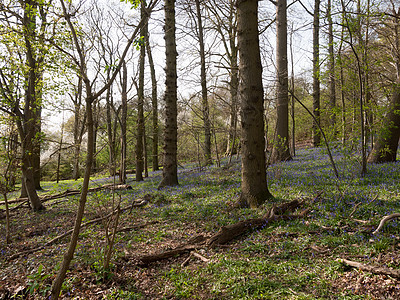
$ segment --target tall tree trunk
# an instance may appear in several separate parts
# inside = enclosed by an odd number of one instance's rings
[[[139,70],[139,85],[138,90],[137,127],[136,152],[136,181],[143,181],[144,161],[143,153],[144,129],[144,80],[145,58],[146,51],[144,43],[140,47]],[[142,26],[140,30],[140,34],[142,37],[147,35],[147,26]],[[141,12],[142,18],[144,18],[145,10],[145,4],[146,3],[142,2],[141,7]]]
[[[106,98],[105,96],[106,104],[106,120],[107,138],[108,142],[109,160],[108,165],[110,176],[116,176],[116,144],[114,128],[114,124],[112,116],[114,103],[112,93],[112,86],[106,92]],[[124,81],[122,78],[121,89],[121,97],[126,97],[127,91],[127,84],[124,85]],[[109,80],[110,74],[110,68],[107,71],[107,81]]]
[[[92,106],[92,110],[93,116],[92,114],[93,122],[93,156],[92,169],[92,173],[96,173],[98,171],[97,158],[96,160],[97,146],[97,141],[99,122],[99,110],[100,112],[99,106],[100,102],[97,100],[95,101],[94,101]]]
[[[68,269],[71,261],[72,261],[77,244],[82,221],[86,203],[92,166],[94,153],[94,124],[92,106],[93,101],[90,83],[88,81],[85,85],[87,90],[86,104],[87,126],[88,137],[87,140],[87,147],[86,166],[83,184],[82,185],[80,197],[74,227],[68,247],[63,257],[63,260],[61,266],[53,283],[51,293],[51,299],[58,299],[62,284]]]
[[[38,67],[35,55],[35,46],[31,43],[34,41],[36,34],[36,15],[32,13],[32,9],[37,7],[37,1],[25,1],[24,6],[23,28],[25,32],[24,36],[24,40],[26,48],[26,63],[28,71],[26,75],[25,97],[24,110],[18,117],[19,121],[17,122],[21,143],[22,152],[21,157],[22,179],[22,195],[26,194],[30,202],[31,208],[36,211],[44,208],[36,192],[34,166],[32,158],[32,154],[34,151],[34,146],[36,138],[37,126],[36,121],[38,103],[37,94]]]
[[[78,76],[78,83],[77,88],[73,96],[71,96],[74,104],[74,127],[73,132],[74,146],[73,169],[73,179],[75,180],[79,179],[80,175],[80,165],[79,167],[80,159],[80,153],[82,140],[85,129],[86,117],[86,111],[82,113],[82,107],[81,109],[82,101],[82,93],[83,89],[82,84],[82,78]]]
[[[239,93],[241,109],[241,123],[242,127],[241,148],[242,160],[241,183],[241,194],[238,202],[238,206],[257,207],[271,197],[267,186],[265,156],[264,148],[265,144],[264,135],[264,129],[263,108],[264,100],[262,78],[262,68],[260,54],[258,30],[258,1],[254,0],[238,1],[238,30],[239,66],[240,82]]]
[[[291,63],[291,75],[290,88],[292,92],[291,101],[291,112],[292,128],[291,132],[292,136],[292,153],[293,157],[296,156],[296,144],[295,127],[296,123],[295,122],[295,98],[293,94],[295,91],[295,84],[294,63],[293,42],[293,35],[294,31],[292,25],[292,28],[290,36],[290,43]]]
[[[176,63],[177,57],[175,33],[175,0],[165,0],[165,27],[166,63],[166,81],[165,100],[166,104],[165,111],[166,117],[164,131],[164,148],[163,171],[163,178],[159,185],[159,188],[167,186],[178,185],[177,164],[177,70]]]
[[[237,34],[237,14],[236,10],[234,6],[234,1],[230,0],[229,7],[229,28],[228,26],[229,46],[230,52],[226,51],[228,55],[230,72],[229,84],[230,100],[231,100],[230,107],[230,120],[226,153],[226,154],[231,156],[237,152],[237,147],[236,143],[237,131],[238,109],[238,88],[239,84],[238,73],[238,57]]]
[[[316,147],[320,145],[321,141],[321,135],[319,131],[317,123],[320,124],[320,82],[319,49],[319,36],[320,24],[319,20],[320,12],[320,0],[315,0],[314,4],[313,27],[313,113],[316,120],[313,120],[313,146]]]
[[[151,100],[152,104],[152,167],[153,171],[159,170],[158,149],[159,134],[158,117],[158,101],[157,82],[154,64],[151,48],[149,42],[149,33],[147,30],[147,34],[145,37],[145,41],[150,70],[151,75],[152,89],[152,96]]]
[[[391,44],[391,54],[395,63],[397,73],[396,76],[396,81],[393,85],[393,91],[390,105],[386,116],[385,117],[385,121],[378,135],[373,149],[368,159],[368,162],[373,163],[379,163],[392,162],[396,161],[396,158],[400,135],[400,9],[396,7],[394,0],[391,4],[393,5],[392,13],[393,17],[393,36],[394,40]]]
[[[330,125],[334,131],[334,135],[336,136],[336,91],[335,68],[335,58],[334,47],[333,30],[332,11],[332,7],[331,0],[328,0],[327,7],[328,32],[328,74],[329,92],[330,116],[329,121],[330,119]]]
[[[200,62],[201,68],[200,76],[201,80],[202,96],[202,106],[204,129],[205,141],[204,146],[204,150],[205,164],[207,165],[212,164],[211,149],[211,129],[209,111],[207,84],[206,71],[205,53],[203,31],[202,17],[201,15],[200,0],[195,0],[196,8],[197,21],[199,42]]]
[[[400,135],[400,80],[398,79],[393,88],[393,93],[388,113],[385,117],[385,123],[382,127],[379,133],[373,149],[368,159],[368,163],[381,163],[392,162],[396,161],[396,158]]]
[[[276,17],[277,29],[277,58],[276,56],[277,64],[277,118],[275,143],[271,158],[273,162],[292,160],[289,147],[289,117],[288,104],[289,100],[288,93],[288,66],[287,43],[287,0],[278,0],[276,5],[277,9]]]
[[[126,90],[128,77],[127,76],[127,67],[125,62],[123,62],[122,67],[122,90],[124,91],[121,96],[121,159],[120,163],[119,182],[124,184],[126,181],[126,160],[127,150],[126,152],[127,146],[127,88]]]

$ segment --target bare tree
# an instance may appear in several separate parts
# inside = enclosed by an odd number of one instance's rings
[[[51,299],[58,299],[63,282],[76,248],[88,193],[89,181],[92,168],[94,152],[94,128],[93,111],[92,107],[94,102],[107,90],[114,81],[121,68],[130,47],[136,38],[139,29],[147,19],[142,19],[128,40],[117,65],[114,70],[109,80],[96,92],[92,91],[93,83],[88,75],[87,64],[81,42],[78,37],[77,31],[74,25],[72,18],[76,12],[70,1],[67,8],[63,0],[60,0],[63,16],[66,21],[71,34],[73,44],[78,57],[71,53],[66,53],[75,64],[80,76],[82,77],[86,92],[85,100],[86,106],[88,139],[87,144],[87,149],[86,166],[84,180],[82,186],[74,227],[70,242],[67,250],[63,257],[63,261],[52,286],[51,295]],[[149,2],[149,10],[156,6],[157,0]]]

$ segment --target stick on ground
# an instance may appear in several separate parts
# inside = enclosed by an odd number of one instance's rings
[[[346,265],[357,268],[364,271],[376,274],[385,275],[392,276],[390,277],[400,278],[400,270],[396,270],[383,267],[368,265],[353,261],[345,259],[338,259],[336,260]]]

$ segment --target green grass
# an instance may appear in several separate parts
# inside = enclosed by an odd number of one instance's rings
[[[379,165],[368,165],[368,174],[362,179],[358,159],[335,149],[334,156],[340,175],[339,179],[335,177],[326,154],[322,149],[299,150],[293,161],[268,166],[268,185],[275,198],[258,209],[231,209],[240,192],[240,161],[221,168],[211,166],[200,172],[195,169],[180,169],[179,186],[156,190],[161,177],[161,172],[152,173],[144,182],[137,183],[128,178],[133,190],[116,192],[115,202],[121,198],[123,208],[134,200],[149,194],[153,197],[148,205],[134,209],[130,214],[126,211],[120,217],[120,228],[155,221],[153,225],[117,234],[110,278],[99,281],[105,241],[104,225],[100,223],[83,229],[72,267],[63,291],[71,297],[86,295],[92,290],[103,290],[105,299],[367,299],[387,297],[393,293],[400,293],[400,284],[394,279],[361,272],[342,265],[335,260],[342,257],[361,262],[400,269],[400,260],[398,256],[400,230],[398,220],[391,220],[376,237],[371,234],[383,216],[400,210],[400,180],[399,163]],[[5,247],[4,236],[0,236],[0,279],[10,275],[15,266],[19,271],[15,274],[37,274],[39,266],[51,276],[41,283],[39,278],[35,285],[42,290],[38,294],[45,292],[56,271],[55,266],[59,264],[68,239],[63,240],[47,249],[11,263],[6,260],[9,255],[45,242],[71,228],[78,198],[74,196],[65,201],[52,206],[57,200],[47,203],[49,209],[39,215],[22,210],[12,216],[13,245]],[[196,250],[211,261],[205,263],[193,257],[182,266],[188,254],[154,264],[144,269],[134,263],[135,256],[171,249],[199,234],[211,235],[221,227],[241,220],[263,216],[272,204],[303,198],[311,211],[304,219],[278,222],[259,230],[249,232],[225,247],[213,249],[202,248]],[[102,191],[90,195],[84,219],[88,220],[111,211],[112,192]],[[82,182],[64,181],[57,184],[50,182],[41,183],[48,195],[79,187]],[[112,182],[110,178],[94,178],[90,186]],[[364,290],[356,285],[366,278],[375,284],[363,284]],[[314,196],[323,191],[320,198],[313,202]],[[4,228],[4,219],[0,224]]]

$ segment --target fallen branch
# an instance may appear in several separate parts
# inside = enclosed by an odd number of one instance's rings
[[[269,225],[280,220],[290,220],[298,218],[303,218],[311,210],[307,209],[296,215],[275,215],[276,212],[283,213],[293,211],[304,203],[296,200],[290,202],[281,204],[281,205],[272,207],[264,218],[256,218],[243,221],[230,225],[221,227],[219,231],[208,239],[201,236],[197,237],[198,241],[194,240],[189,241],[185,244],[179,246],[172,250],[161,253],[142,256],[137,259],[140,265],[144,266],[150,263],[180,255],[205,246],[208,247],[216,247],[227,243],[248,231],[258,229]]]
[[[193,251],[192,250],[191,254],[199,259],[204,262],[208,263],[208,262],[211,260],[205,257],[200,254]]]
[[[369,272],[375,274],[386,275],[397,278],[400,278],[400,270],[396,270],[387,268],[363,264],[358,262],[352,261],[345,259],[338,259],[336,260],[346,265],[357,268],[363,271]]]
[[[40,198],[41,202],[45,202],[56,199],[69,196],[77,195],[81,193],[80,189],[75,189],[77,190],[67,190],[61,193],[53,195],[49,195],[41,197]],[[104,185],[92,188],[89,189],[88,192],[94,192],[106,189],[113,190],[122,190],[131,189],[133,188],[129,185],[125,184],[116,185],[112,184],[106,184]],[[18,203],[28,201],[28,198],[18,198],[8,201],[8,204]],[[0,205],[4,205],[5,203],[3,200],[0,204]]]
[[[379,224],[379,225],[376,230],[372,233],[374,235],[378,233],[382,228],[385,224],[386,223],[392,219],[400,217],[400,213],[396,213],[383,217]]]
[[[282,220],[292,220],[298,218],[302,218],[309,213],[309,209],[307,209],[296,215],[273,215],[267,218],[261,218],[251,219],[243,221],[230,225],[221,227],[219,231],[209,239],[205,244],[209,247],[215,247],[221,244],[225,244],[236,238],[246,232],[250,230],[254,230],[265,227],[275,222]]]
[[[140,265],[145,266],[153,262],[181,255],[181,254],[189,252],[193,250],[197,249],[203,245],[206,238],[203,236],[198,236],[190,241],[186,244],[179,246],[172,250],[166,251],[162,253],[156,254],[146,255],[138,258],[139,264]]]
[[[69,235],[73,232],[73,228],[60,235],[54,238],[43,245],[39,247],[19,252],[9,257],[9,261],[19,257],[20,256],[30,254],[41,250],[49,246],[65,237]],[[81,225],[81,229],[87,226],[101,221],[113,215],[116,211],[115,209],[114,211],[102,217],[97,218],[89,221]],[[123,228],[117,231],[118,232],[127,231],[136,228],[140,228],[156,222],[148,222],[148,223],[140,225],[135,226],[128,229],[129,228]],[[125,208],[121,210],[124,211],[128,209],[129,208]]]

